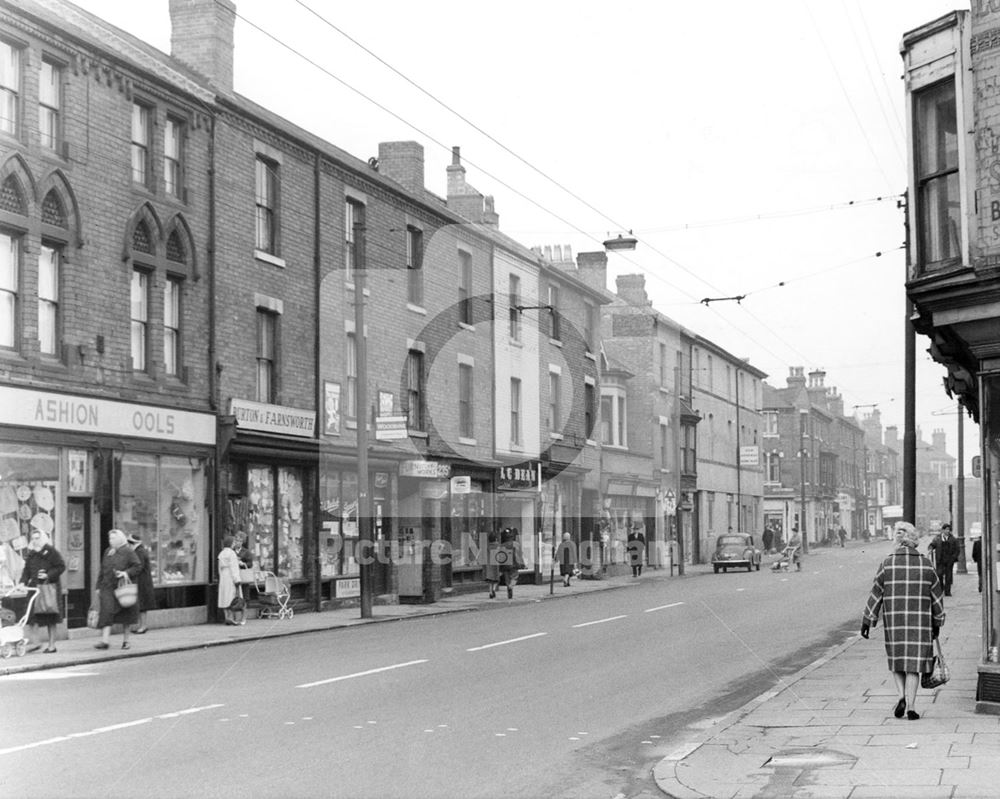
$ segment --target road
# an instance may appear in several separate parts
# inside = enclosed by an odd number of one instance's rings
[[[508,606],[501,599],[491,609],[13,676],[0,679],[0,795],[45,797],[304,796],[345,797],[584,797],[651,794],[649,768],[669,752],[686,728],[733,710],[856,630],[872,574],[887,545],[828,550],[807,557],[803,572],[704,574],[642,581],[621,590],[598,592],[558,601]]]

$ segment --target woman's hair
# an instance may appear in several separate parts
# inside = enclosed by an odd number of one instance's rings
[[[114,545],[111,540],[114,537],[120,537],[121,541],[127,544],[127,536],[125,532],[116,528],[112,528],[114,529],[109,530],[108,535],[109,542],[113,547]]]
[[[919,534],[913,524],[901,521],[895,524],[895,539],[898,544],[912,548],[916,548],[919,540]]]
[[[234,542],[234,537],[231,535],[226,535],[222,540],[222,544],[223,548],[232,547]]]

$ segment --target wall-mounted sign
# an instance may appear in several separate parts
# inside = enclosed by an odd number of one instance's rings
[[[446,479],[450,477],[451,472],[451,468],[450,464],[421,460],[407,460],[401,462],[399,466],[399,476],[404,477],[434,479]]]
[[[375,419],[375,436],[377,440],[385,441],[400,440],[406,440],[408,436],[406,416],[377,416]]]
[[[360,597],[360,578],[349,578],[335,581],[335,594],[336,598]]]
[[[251,430],[310,438],[314,436],[316,417],[315,412],[306,410],[234,398],[230,402],[230,414],[236,418],[237,427]]]
[[[759,448],[756,446],[740,446],[740,466],[756,467],[759,466],[760,461],[759,456]]]
[[[468,494],[471,492],[471,476],[456,476],[451,478],[451,492],[453,495]]]
[[[325,436],[339,436],[341,432],[341,387],[339,383],[324,381],[324,411],[323,430]]]
[[[538,479],[538,462],[528,461],[520,464],[499,467],[497,474],[497,488],[504,490],[523,490],[536,488]]]

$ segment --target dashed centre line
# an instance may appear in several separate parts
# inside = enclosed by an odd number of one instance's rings
[[[547,635],[546,631],[506,640],[469,648],[465,651],[470,652],[479,651],[495,647],[509,644],[531,639]]]
[[[627,614],[621,615],[606,618],[578,624],[571,626],[574,628],[579,628],[612,621],[627,618]]]
[[[675,607],[680,606],[685,604],[684,602],[680,601],[664,605],[655,607],[647,609],[643,612],[647,613]]]
[[[427,658],[411,661],[354,673],[298,685],[297,688],[309,688],[345,680],[374,674],[428,662]]]

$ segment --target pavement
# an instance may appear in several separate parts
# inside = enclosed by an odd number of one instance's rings
[[[918,690],[919,721],[896,720],[891,713],[898,696],[887,668],[880,626],[867,641],[855,634],[791,677],[776,676],[777,686],[729,714],[680,733],[673,750],[652,771],[658,787],[673,799],[807,799],[863,799],[874,797],[901,799],[968,799],[1000,797],[1000,717],[975,713],[975,694],[981,646],[981,607],[974,567],[969,574],[956,574],[953,596],[946,599],[947,620],[940,637],[952,674],[950,682],[936,690]],[[113,635],[110,650],[96,650],[97,630],[60,642],[54,655],[37,652],[0,661],[0,676],[294,635],[450,613],[496,609],[634,586],[641,581],[671,579],[670,570],[646,569],[640,579],[624,576],[593,580],[576,580],[566,589],[557,577],[551,591],[549,583],[516,586],[514,600],[506,600],[503,590],[491,601],[485,592],[447,595],[434,604],[375,605],[371,619],[361,619],[359,607],[295,614],[291,620],[254,619],[239,627],[211,624],[151,629],[144,635],[130,637],[132,648],[120,650],[121,635]],[[711,574],[711,566],[687,566],[687,575]],[[858,597],[859,624],[864,598]]]

